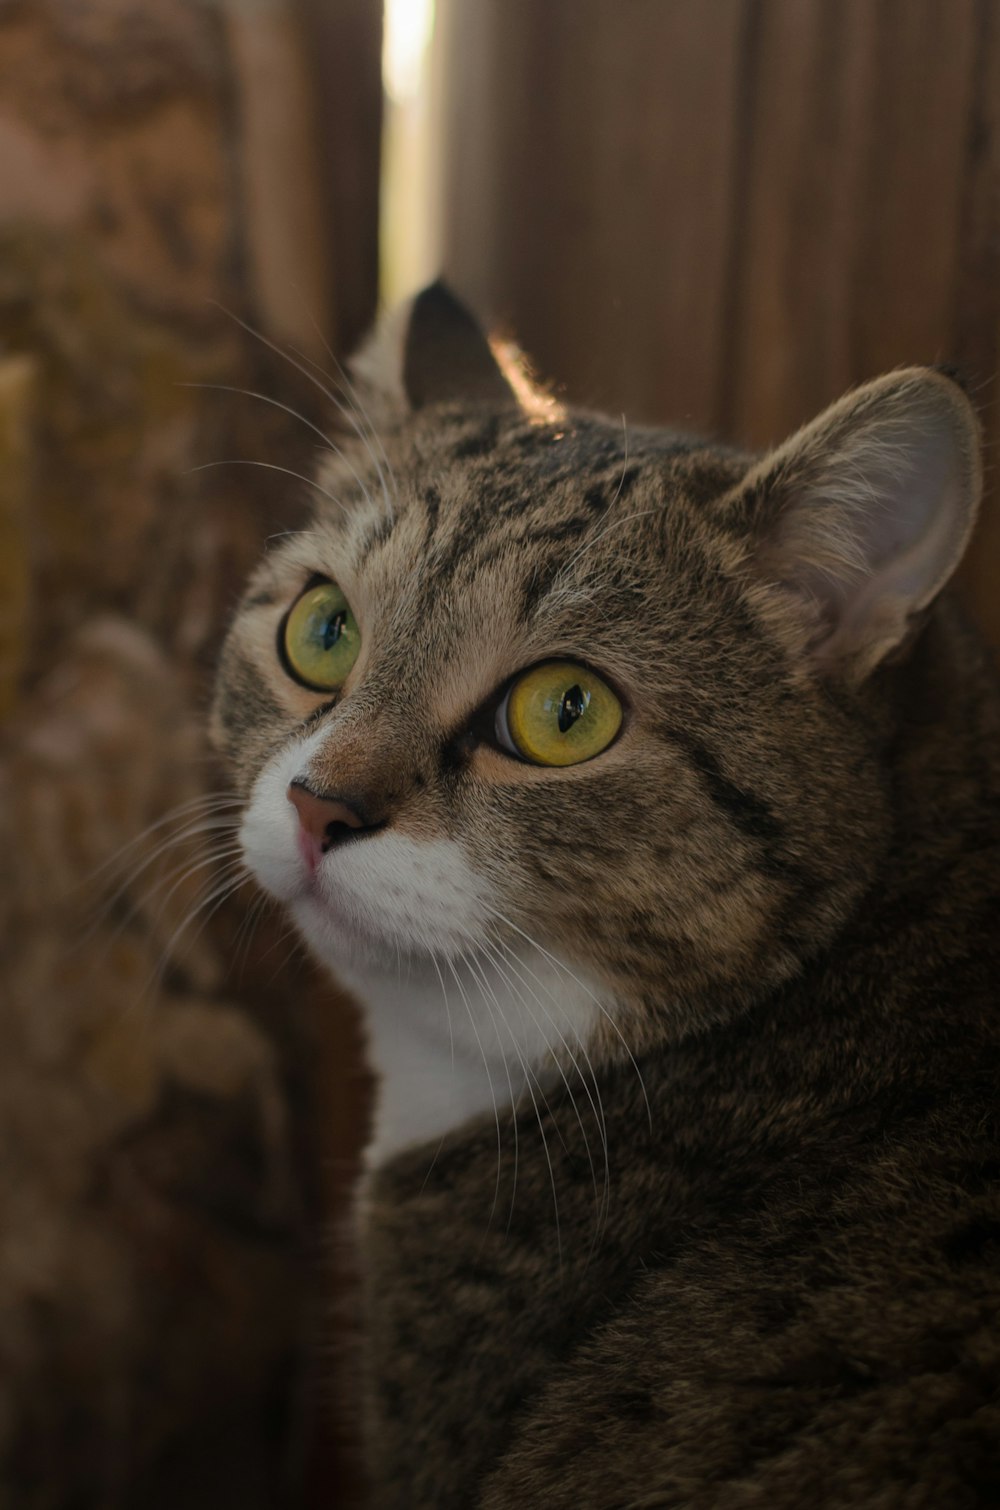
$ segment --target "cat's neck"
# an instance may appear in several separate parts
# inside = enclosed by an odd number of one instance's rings
[[[377,1078],[374,1126],[365,1159],[374,1168],[408,1147],[439,1140],[471,1119],[501,1118],[524,1097],[543,1107],[549,1089],[564,1075],[576,1080],[593,1075],[587,1048],[596,1021],[606,1009],[593,986],[548,953],[527,947],[500,957],[471,959],[455,964],[400,960],[397,968],[351,966],[345,976],[362,1005],[371,1065]]]

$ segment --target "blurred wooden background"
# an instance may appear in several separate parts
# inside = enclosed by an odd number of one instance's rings
[[[148,837],[113,904],[93,872],[182,799],[199,800],[215,783],[201,733],[211,665],[236,590],[267,536],[299,518],[306,490],[269,467],[309,473],[313,437],[280,409],[185,383],[254,389],[328,424],[326,401],[292,364],[240,328],[219,305],[307,365],[347,354],[373,316],[377,287],[382,5],[373,0],[0,0],[0,947],[0,1500],[35,1509],[352,1503],[348,1420],[329,1404],[325,1231],[343,1209],[366,1104],[353,1018],[334,990],[286,952],[278,920],[247,930],[252,895],[238,892],[194,939],[174,930],[222,874],[195,833],[179,853],[196,865],[163,915],[147,882],[174,884]],[[431,63],[429,229],[442,268],[483,317],[516,334],[544,376],[580,402],[762,446],[779,439],[854,382],[900,363],[946,361],[964,370],[995,451],[1000,320],[1000,0],[439,0]],[[991,465],[987,509],[963,579],[979,619],[1000,646],[1000,515]]]
[[[212,667],[235,597],[268,538],[302,519],[316,437],[280,404],[327,425],[329,405],[307,375],[312,362],[332,373],[331,347],[352,344],[371,319],[376,297],[381,8],[371,2],[300,6],[296,0],[5,0],[0,5],[0,1203],[0,1504],[26,1510],[272,1509],[349,1492],[349,1471],[330,1462],[342,1422],[329,1381],[330,1226],[343,1204],[364,1122],[365,1086],[349,1008],[298,956],[278,915],[260,915],[250,887],[233,888],[232,807],[214,805],[226,776],[213,767],[203,734]]]
[[[540,370],[582,403],[730,438],[757,448],[780,439],[852,384],[900,364],[946,362],[963,371],[984,421],[990,470],[987,509],[963,575],[976,614],[1000,647],[1000,523],[993,458],[1000,427],[997,392],[1000,333],[1000,6],[996,0],[505,0],[439,0],[443,266],[458,288],[482,311],[515,333]]]

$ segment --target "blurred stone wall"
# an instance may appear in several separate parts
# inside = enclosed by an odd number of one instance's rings
[[[324,338],[360,325],[371,311],[340,300],[329,247],[336,208],[328,191],[334,111],[318,134],[308,34],[291,3],[190,0],[0,0],[0,1504],[37,1510],[67,1506],[267,1506],[302,1502],[327,1390],[320,1354],[323,1224],[343,1189],[360,1133],[364,1096],[349,1013],[292,953],[284,923],[262,910],[234,869],[233,809],[204,742],[204,714],[218,639],[243,577],[269,535],[295,524],[309,490],[273,467],[309,474],[315,437],[291,415],[258,399],[193,383],[264,393],[327,425],[321,393],[264,341],[330,369]],[[353,85],[378,95],[378,6],[368,6],[369,40]],[[377,141],[342,145],[376,163]]]

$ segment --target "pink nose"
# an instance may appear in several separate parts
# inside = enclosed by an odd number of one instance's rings
[[[293,782],[288,788],[287,797],[297,811],[302,837],[306,838],[314,855],[323,854],[339,843],[367,827],[360,815],[347,803],[338,798],[322,796],[314,793],[301,782]]]

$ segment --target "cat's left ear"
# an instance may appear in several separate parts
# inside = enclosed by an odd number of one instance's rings
[[[416,410],[438,402],[483,403],[498,407],[517,407],[517,398],[506,379],[478,322],[442,281],[437,281],[391,313],[351,364],[366,385],[398,410]]]
[[[877,379],[846,396],[768,456],[746,477],[731,504],[742,513],[755,538],[755,563],[767,581],[779,588],[805,651],[822,670],[859,682],[906,638],[911,626],[947,582],[961,559],[973,527],[982,486],[979,427],[972,406],[954,381],[932,369],[912,368]]]

